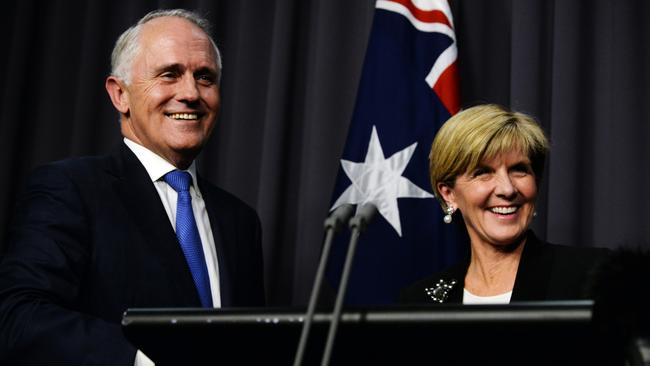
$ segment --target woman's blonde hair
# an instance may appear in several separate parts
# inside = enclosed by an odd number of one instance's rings
[[[499,105],[489,104],[472,107],[462,111],[452,117],[443,125],[434,138],[429,158],[430,162],[430,177],[433,190],[443,209],[447,210],[447,206],[437,188],[439,182],[453,188],[457,176],[475,170],[482,161],[492,158],[500,154],[515,150],[527,155],[531,161],[533,171],[538,182],[543,172],[545,158],[549,148],[549,144],[545,134],[533,118],[525,114],[511,111]]]

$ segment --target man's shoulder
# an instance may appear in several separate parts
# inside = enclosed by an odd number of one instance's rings
[[[53,169],[59,169],[73,172],[74,171],[85,171],[100,168],[107,165],[110,160],[110,155],[89,155],[85,156],[81,156],[71,157],[46,163],[40,166]]]
[[[50,162],[39,165],[33,169],[30,175],[32,180],[37,179],[40,181],[47,181],[51,179],[59,179],[64,176],[75,181],[89,179],[96,180],[98,175],[105,174],[114,165],[112,161],[111,155],[96,155],[94,156],[84,156],[72,157],[60,160]]]

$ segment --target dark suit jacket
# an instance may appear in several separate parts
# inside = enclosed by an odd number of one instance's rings
[[[145,169],[127,146],[122,143],[117,151],[107,156],[72,159],[54,163],[39,168],[32,174],[26,191],[18,202],[7,253],[0,265],[0,364],[77,365],[133,365],[135,349],[123,336],[120,323],[123,312],[129,307],[200,307],[200,302],[183,254],[158,194]],[[233,196],[199,178],[199,186],[207,207],[218,256],[222,306],[264,306],[264,297],[260,223],[255,211]]]
[[[608,257],[609,250],[602,248],[583,248],[551,244],[539,241],[532,231],[529,231],[518,269],[510,302],[527,301],[564,300],[576,300],[589,298],[588,288],[591,282],[590,277],[598,265]],[[448,284],[454,279],[456,283],[447,294],[446,303],[462,303],[465,276],[469,265],[469,258],[443,272],[423,279],[402,290],[400,297],[400,303],[421,304],[426,303],[433,304],[437,303],[426,293],[425,288],[436,288],[440,280]]]

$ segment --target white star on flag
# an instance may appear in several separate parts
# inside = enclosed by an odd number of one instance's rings
[[[374,204],[383,217],[391,224],[400,237],[402,236],[400,219],[397,198],[433,198],[432,194],[420,188],[402,175],[416,148],[417,142],[392,155],[386,160],[381,146],[375,126],[373,126],[367,153],[363,163],[359,163],[341,159],[342,168],[352,183],[341,195],[334,204],[331,211],[344,204],[359,204],[358,207],[366,203]]]

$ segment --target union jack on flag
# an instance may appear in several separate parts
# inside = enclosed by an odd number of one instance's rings
[[[451,10],[446,0],[378,0],[354,111],[334,190],[332,210],[345,203],[361,205],[370,202],[377,206],[379,213],[361,236],[349,281],[346,299],[347,304],[389,304],[395,302],[401,288],[422,277],[442,269],[456,260],[459,254],[457,233],[442,221],[442,212],[433,195],[428,179],[428,155],[433,138],[440,126],[459,109],[457,66],[457,49]],[[349,237],[341,235],[333,245],[327,275],[331,283],[338,283]]]

